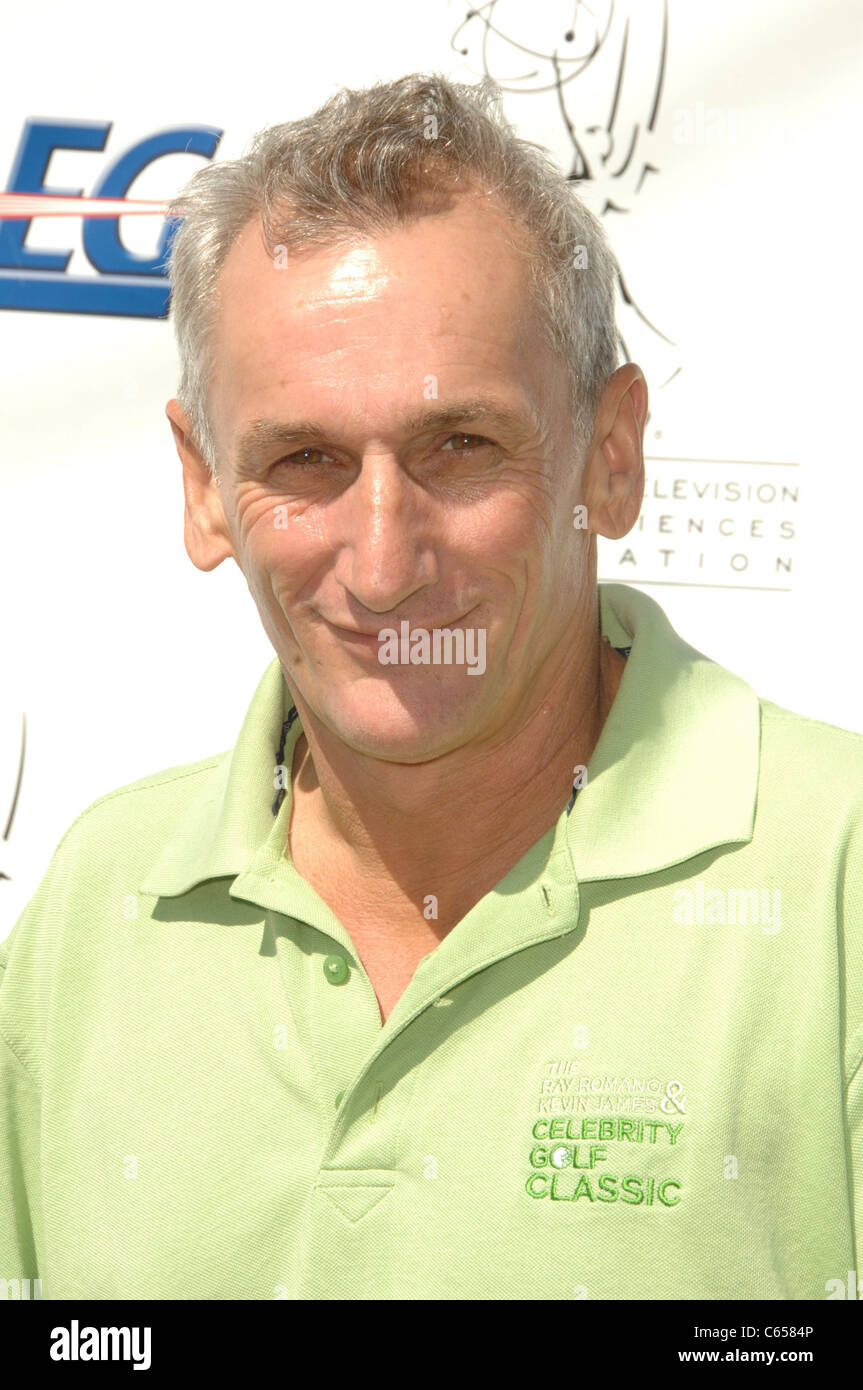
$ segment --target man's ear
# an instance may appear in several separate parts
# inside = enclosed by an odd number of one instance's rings
[[[206,462],[196,444],[187,418],[177,400],[173,398],[167,403],[165,413],[170,422],[178,455],[182,465],[185,503],[184,516],[184,542],[187,553],[195,566],[205,572],[214,569],[226,558],[235,557],[229,529],[226,520],[219,487],[211,475]]]
[[[608,380],[596,412],[592,437],[586,458],[583,476],[583,499],[587,510],[588,530],[618,540],[632,529],[640,513],[644,489],[643,437],[648,408],[648,391],[643,372],[635,363],[626,363],[615,371]]]

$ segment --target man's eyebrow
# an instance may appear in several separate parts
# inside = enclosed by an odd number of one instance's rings
[[[499,428],[514,433],[536,430],[537,424],[534,412],[528,408],[521,411],[494,398],[482,396],[468,398],[450,405],[429,408],[416,412],[402,421],[403,429],[409,434],[455,426],[463,422],[491,418]],[[262,451],[275,445],[286,445],[299,438],[316,437],[327,437],[328,431],[321,423],[310,420],[283,421],[262,418],[253,420],[240,437],[236,451],[239,467],[251,466]]]

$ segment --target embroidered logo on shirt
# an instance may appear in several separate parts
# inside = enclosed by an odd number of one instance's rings
[[[551,1061],[546,1064],[538,1100],[538,1113],[531,1126],[525,1191],[531,1198],[573,1202],[585,1197],[589,1203],[620,1203],[670,1208],[682,1201],[683,1183],[675,1174],[677,1147],[685,1135],[687,1110],[685,1088],[679,1079],[664,1081],[655,1077],[618,1077],[578,1074],[583,1062]]]

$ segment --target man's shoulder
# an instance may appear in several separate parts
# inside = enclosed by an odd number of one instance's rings
[[[40,908],[63,904],[68,911],[85,890],[93,894],[92,902],[100,894],[110,893],[117,882],[128,882],[146,870],[191,806],[206,804],[218,795],[226,763],[230,760],[232,749],[197,761],[163,768],[107,791],[85,806],[68,826],[53,851],[46,868],[22,917],[37,917]],[[58,916],[52,909],[47,915],[54,920]],[[4,953],[0,947],[0,965]]]
[[[826,828],[851,820],[863,828],[863,734],[798,713],[761,697],[759,701],[761,717],[761,745],[759,795],[772,791],[792,805],[817,809],[821,824]]]
[[[229,749],[200,760],[157,770],[140,778],[107,791],[85,806],[66,831],[61,844],[69,837],[88,833],[109,825],[139,824],[142,816],[160,818],[173,809],[179,814],[192,801],[208,795],[225,760],[230,758],[233,750]]]
[[[64,832],[31,898],[9,934],[0,943],[0,1033],[33,1078],[41,1075],[41,1050],[59,961],[79,961],[90,948],[96,961],[103,955],[112,929],[136,912],[134,901],[139,882],[192,805],[205,804],[218,797],[224,769],[232,754],[230,750],[195,762],[164,768],[104,793],[86,806]]]
[[[804,715],[760,696],[759,700],[763,733],[777,748],[792,750],[827,760],[826,771],[835,767],[844,768],[846,775],[863,775],[863,733],[858,732]]]

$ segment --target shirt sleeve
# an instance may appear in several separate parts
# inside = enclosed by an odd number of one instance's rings
[[[40,883],[8,936],[0,944],[0,1280],[45,1279],[39,1267],[42,1251],[42,1158],[41,1131],[45,1041],[55,987],[56,964],[69,914],[74,865],[80,857],[74,825],[67,831],[53,855]]]
[[[854,1208],[855,1271],[860,1271],[857,1275],[859,1290],[863,1276],[860,1266],[863,1253],[863,1065],[860,1065],[847,1088],[846,1113],[846,1130],[848,1142],[848,1151]]]
[[[843,963],[843,1010],[845,1035],[845,1125],[847,1158],[853,1205],[855,1257],[854,1266],[859,1281],[863,1276],[863,805],[853,817],[850,833],[842,848],[842,871],[840,875],[839,910],[840,944]]]
[[[0,1011],[0,1281],[32,1280],[39,1277],[37,1253],[40,1236],[40,1088],[14,1049],[2,1027],[2,1011]],[[6,977],[7,957],[11,939],[7,938],[0,946],[0,1002]]]

